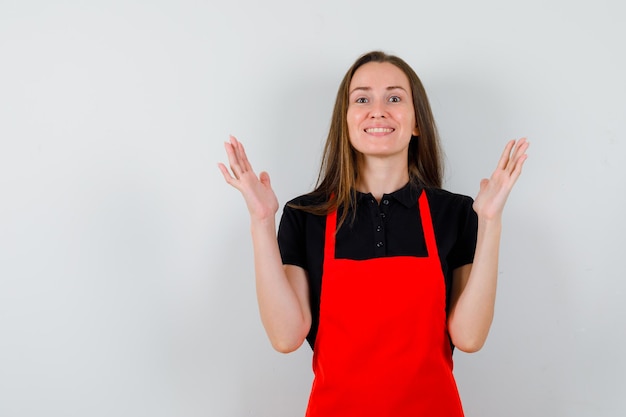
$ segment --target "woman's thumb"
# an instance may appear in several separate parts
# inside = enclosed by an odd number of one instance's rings
[[[261,171],[259,178],[262,184],[266,186],[271,187],[270,181],[270,177],[268,173],[264,171],[262,173]]]

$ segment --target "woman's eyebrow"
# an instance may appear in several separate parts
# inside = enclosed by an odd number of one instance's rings
[[[355,88],[351,90],[349,94],[351,95],[356,91],[370,91],[373,89],[370,87],[366,87],[362,86],[364,87],[355,87]],[[398,89],[402,90],[406,92],[408,91],[403,87],[401,86],[390,86],[385,89],[388,91]]]
[[[391,87],[387,87],[388,92],[390,90],[399,89],[404,91],[407,92],[407,91],[404,87],[400,86],[389,86]]]
[[[370,91],[372,90],[371,87],[356,87],[349,92],[350,95],[354,93],[356,91]]]

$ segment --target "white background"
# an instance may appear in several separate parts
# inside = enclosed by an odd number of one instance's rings
[[[0,0],[0,416],[245,416],[290,417],[303,415],[311,382],[311,351],[307,345],[289,356],[273,352],[263,332],[256,305],[247,213],[242,198],[224,183],[215,163],[225,160],[223,143],[231,132],[245,143],[257,171],[268,170],[281,203],[313,188],[338,83],[358,55],[376,48],[400,55],[415,68],[427,88],[442,135],[447,159],[446,189],[474,196],[481,178],[490,174],[507,139],[528,135],[531,155],[507,208],[502,246],[497,314],[487,346],[478,354],[455,353],[455,372],[468,417],[626,416],[624,344],[626,340],[625,221],[626,37],[624,5],[620,0],[330,1],[20,1]]]

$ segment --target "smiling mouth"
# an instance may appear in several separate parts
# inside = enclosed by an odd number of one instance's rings
[[[365,132],[368,133],[390,133],[394,131],[394,129],[390,128],[383,128],[378,127],[374,128],[369,128],[365,129]]]

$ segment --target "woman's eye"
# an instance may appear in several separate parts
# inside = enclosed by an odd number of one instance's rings
[[[355,100],[356,103],[367,103],[368,101],[367,99],[363,97],[360,97]]]
[[[391,96],[389,99],[390,102],[395,102],[393,103],[399,102],[401,101],[399,97],[397,96]]]

